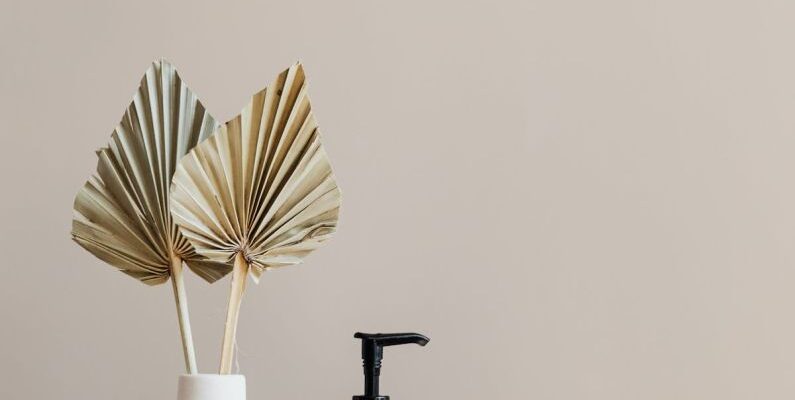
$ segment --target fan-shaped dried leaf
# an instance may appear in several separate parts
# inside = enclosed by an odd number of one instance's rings
[[[215,281],[229,272],[231,266],[207,260],[197,254],[173,223],[169,210],[169,192],[171,179],[178,161],[199,142],[209,136],[218,125],[180,78],[173,66],[164,61],[154,62],[147,71],[132,102],[114,131],[109,146],[98,151],[97,171],[79,192],[75,200],[72,234],[75,241],[94,255],[131,276],[151,285],[165,282],[169,277],[172,253],[185,261],[190,268],[207,281]]]
[[[171,210],[177,224],[199,254],[218,262],[231,263],[236,253],[241,253],[252,267],[251,272],[255,279],[266,269],[298,263],[334,231],[337,224],[340,201],[340,193],[323,147],[307,93],[303,68],[298,63],[279,75],[273,84],[255,95],[239,116],[228,122],[206,141],[198,145],[180,162],[173,179]]]

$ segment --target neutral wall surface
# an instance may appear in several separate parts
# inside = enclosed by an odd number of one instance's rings
[[[306,65],[314,108],[344,196],[341,225],[336,236],[300,266],[269,272],[245,296],[239,330],[239,368],[248,378],[251,399],[347,399],[361,392],[359,348],[353,331],[421,331],[433,339],[427,348],[387,349],[382,390],[394,399],[665,399],[795,399],[795,3],[788,1],[485,1],[481,2],[343,1],[180,1],[50,1],[1,1],[0,6],[0,269],[0,399],[173,399],[183,365],[170,286],[147,287],[111,269],[69,240],[73,196],[95,167],[94,150],[106,143],[151,59],[167,57],[216,118],[228,120],[279,71],[299,59]],[[201,370],[212,373],[218,364],[228,278],[211,287],[192,275],[187,282]]]

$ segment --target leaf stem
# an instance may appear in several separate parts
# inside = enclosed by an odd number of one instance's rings
[[[219,372],[221,374],[230,374],[234,352],[235,339],[241,301],[246,287],[246,283],[249,269],[249,265],[242,253],[239,252],[235,258],[232,274],[232,279],[226,321],[223,339],[221,361]]]
[[[178,317],[181,338],[187,374],[197,374],[196,358],[189,317],[187,298],[184,282],[183,266],[181,257],[172,254],[171,259],[171,277]]]

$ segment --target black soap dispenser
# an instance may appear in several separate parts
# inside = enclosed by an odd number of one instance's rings
[[[414,343],[424,346],[429,342],[429,338],[423,335],[416,333],[388,333],[384,334],[380,333],[372,334],[357,332],[354,337],[362,340],[362,356],[365,381],[364,388],[365,395],[353,396],[353,400],[389,400],[389,396],[383,396],[379,394],[379,382],[381,363],[383,356],[383,347],[388,346]]]

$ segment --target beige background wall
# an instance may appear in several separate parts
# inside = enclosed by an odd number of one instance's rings
[[[172,399],[182,363],[170,287],[149,288],[110,269],[69,240],[72,197],[95,166],[94,149],[104,144],[152,58],[169,58],[216,117],[228,120],[277,72],[299,58],[306,64],[316,112],[344,194],[343,217],[337,236],[300,266],[270,273],[246,295],[239,334],[241,371],[248,376],[251,399],[346,399],[361,392],[360,359],[353,331],[422,331],[433,339],[427,348],[388,349],[382,387],[395,399],[792,399],[795,392],[795,4],[787,1],[515,1],[511,2],[303,1],[260,2],[52,1],[47,3],[2,0],[0,7],[0,255],[0,399]],[[216,369],[228,281],[210,287],[192,276],[188,282],[200,367],[208,372]]]

